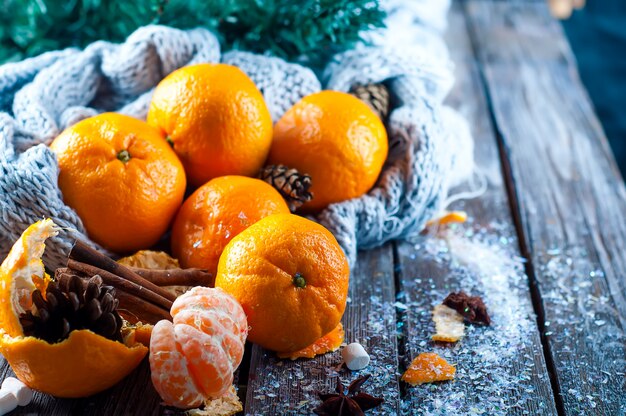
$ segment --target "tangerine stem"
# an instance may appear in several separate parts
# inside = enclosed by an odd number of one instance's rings
[[[123,149],[117,154],[117,158],[124,163],[127,163],[131,158],[131,156],[127,149]]]
[[[301,288],[307,287],[306,286],[306,281],[302,275],[302,274],[298,272],[294,275],[293,279],[293,283],[296,287]]]

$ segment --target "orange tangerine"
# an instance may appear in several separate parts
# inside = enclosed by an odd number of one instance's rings
[[[232,175],[216,178],[208,182],[196,190],[184,203],[176,217],[172,230],[172,252],[184,268],[192,267],[206,269],[215,276],[220,255],[229,241],[252,224],[269,215],[279,213],[289,213],[289,208],[279,192],[265,182],[258,179]]]
[[[218,289],[202,287],[196,287],[177,298],[170,311],[174,322],[160,321],[153,328],[150,343],[150,362],[152,383],[166,404],[182,408],[196,407],[206,400],[219,398],[227,393],[232,384],[234,371],[242,360],[248,328],[246,318],[242,308],[233,297]]]
[[[225,64],[202,63],[181,68],[168,75],[157,85],[150,106],[147,122],[165,133],[183,164],[190,183],[195,186],[199,186],[216,177],[227,175],[255,176],[263,165],[268,154],[272,139],[272,120],[262,94],[251,79],[239,68]]]
[[[306,96],[287,111],[274,127],[273,141],[268,160],[268,164],[282,164],[311,176],[313,199],[302,206],[302,212],[317,212],[330,204],[361,196],[373,187],[387,158],[388,150],[387,134],[383,124],[377,115],[363,102],[352,95],[341,92],[327,90]]]
[[[321,225],[305,218],[291,214],[275,214],[262,219],[239,234],[227,245],[220,259],[215,284],[234,296],[241,304],[250,324],[249,340],[269,349],[284,352],[297,351],[310,345],[331,331],[338,325],[345,310],[350,270],[346,257],[333,235]]]

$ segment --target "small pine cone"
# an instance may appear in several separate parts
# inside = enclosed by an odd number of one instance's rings
[[[313,199],[313,195],[309,190],[311,186],[311,177],[307,174],[301,174],[296,169],[287,167],[283,165],[267,165],[260,171],[259,178],[273,186],[283,197],[286,201],[291,212],[294,212],[305,203]]]
[[[364,102],[376,113],[383,122],[385,121],[389,113],[390,103],[390,95],[388,89],[382,84],[377,84],[371,83],[371,84],[355,86],[351,88],[350,93]]]
[[[23,314],[19,318],[26,336],[33,336],[51,343],[59,342],[67,338],[72,330],[87,329],[111,340],[122,341],[121,330],[123,322],[117,311],[118,301],[115,297],[115,291],[113,287],[104,285],[101,277],[97,275],[85,280],[67,269],[58,269],[55,273],[55,280],[50,282],[47,287],[45,300],[40,290],[35,290],[32,295],[34,309]]]

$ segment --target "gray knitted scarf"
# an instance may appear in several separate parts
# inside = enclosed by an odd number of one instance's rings
[[[358,249],[372,248],[393,239],[404,238],[420,231],[425,222],[439,211],[450,187],[470,175],[472,168],[472,144],[466,123],[458,114],[440,104],[454,82],[446,49],[435,28],[415,23],[423,20],[422,2],[389,1],[388,29],[371,33],[368,44],[338,55],[326,66],[321,80],[308,68],[276,58],[237,51],[221,54],[217,38],[205,29],[179,30],[161,26],[149,26],[138,29],[122,44],[95,42],[82,51],[74,49],[51,52],[20,62],[0,66],[0,255],[4,257],[14,242],[29,224],[48,216],[65,230],[49,244],[44,259],[50,269],[62,265],[75,238],[89,239],[78,215],[65,204],[57,184],[58,166],[54,155],[47,146],[62,130],[83,119],[107,111],[114,111],[145,119],[154,87],[166,75],[183,66],[203,62],[223,62],[238,66],[251,77],[263,94],[274,121],[303,97],[323,88],[348,91],[353,85],[386,81],[397,102],[389,118],[389,157],[375,187],[362,197],[331,205],[314,218],[333,232],[353,265]],[[430,19],[439,25],[442,19]]]

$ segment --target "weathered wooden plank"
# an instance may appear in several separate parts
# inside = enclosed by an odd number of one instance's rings
[[[448,100],[449,105],[459,110],[470,123],[475,142],[475,162],[487,177],[488,189],[481,197],[453,206],[466,210],[473,222],[469,224],[451,229],[445,239],[427,237],[419,239],[416,244],[406,243],[398,245],[400,292],[399,299],[407,307],[403,317],[406,337],[404,365],[420,352],[435,351],[457,365],[457,376],[455,382],[406,388],[402,407],[407,414],[551,415],[557,413],[530,297],[528,281],[519,262],[517,267],[503,259],[519,257],[519,250],[501,171],[498,148],[475,59],[467,34],[462,8],[457,2],[451,11],[447,42],[456,65],[456,86]],[[441,302],[449,292],[461,290],[482,296],[489,308],[493,323],[490,328],[468,327],[465,338],[455,345],[434,344],[430,339],[435,330],[430,317],[432,307]],[[476,270],[454,260],[468,255],[458,250],[472,250],[471,255],[488,266],[486,270]],[[502,261],[502,267],[494,268]]]
[[[580,82],[560,25],[551,19],[545,4],[523,5],[477,1],[465,2],[474,45],[477,51],[508,165],[506,174],[515,190],[517,224],[522,236],[522,249],[531,260],[537,292],[541,297],[540,311],[545,341],[553,363],[559,400],[565,414],[622,415],[626,413],[626,337],[624,332],[626,320],[626,220],[626,190],[588,98]]]
[[[351,372],[344,367],[338,372],[334,370],[342,360],[339,351],[309,360],[278,360],[273,353],[254,345],[247,389],[246,407],[245,414],[250,415],[291,414],[311,414],[311,410],[319,403],[316,391],[334,391],[337,374],[345,381],[354,379],[357,375],[372,374],[372,378],[365,387],[368,393],[384,397],[385,401],[375,414],[397,414],[399,407],[399,390],[396,376],[398,365],[395,331],[396,327],[396,317],[393,306],[395,293],[392,249],[389,244],[378,249],[359,253],[357,264],[352,272],[349,291],[349,300],[343,321],[346,332],[346,342],[359,341],[370,354],[372,361],[367,368],[359,372]]]

